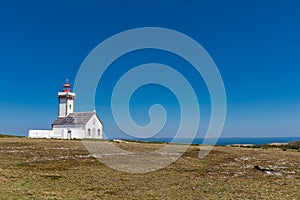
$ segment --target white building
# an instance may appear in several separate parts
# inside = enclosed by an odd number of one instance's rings
[[[75,138],[78,139],[101,139],[103,138],[102,134],[102,130],[103,126],[101,121],[97,115],[95,111],[89,112],[73,112],[74,108],[75,93],[71,93],[71,87],[67,80],[63,87],[63,91],[58,93],[59,104],[58,107],[58,117],[52,124],[52,130],[29,130],[28,137],[33,138],[48,138],[71,139]]]

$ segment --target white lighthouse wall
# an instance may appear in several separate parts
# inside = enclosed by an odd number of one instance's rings
[[[67,116],[71,113],[73,113],[74,101],[73,99],[67,99],[67,104],[66,102],[67,106],[67,109],[66,107],[67,112],[66,116]]]
[[[85,128],[86,138],[89,139],[103,139],[102,129],[103,127],[102,123],[100,121],[96,115],[95,113],[87,123],[86,122]]]
[[[66,98],[61,98],[59,101],[59,112],[58,110],[59,114],[59,117],[65,117],[66,115]]]
[[[69,92],[58,92],[59,104],[59,117],[64,117],[71,113],[73,113],[74,109],[74,105],[75,93]]]

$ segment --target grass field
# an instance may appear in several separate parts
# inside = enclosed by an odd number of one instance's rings
[[[285,151],[279,148],[270,148],[266,149],[254,148],[224,147],[216,147],[203,159],[198,159],[199,146],[191,146],[185,154],[175,162],[167,167],[157,171],[144,174],[134,174],[113,170],[101,163],[96,159],[90,156],[81,141],[77,141],[16,138],[0,138],[0,199],[296,199],[300,199],[300,152],[289,149]],[[145,149],[150,150],[159,148],[164,144],[128,143],[119,143],[120,147],[134,151]]]

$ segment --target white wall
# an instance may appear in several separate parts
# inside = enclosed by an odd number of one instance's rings
[[[71,139],[75,138],[80,139],[84,138],[84,129],[83,125],[54,125],[53,128],[53,136],[51,137],[56,138],[67,139]],[[70,130],[70,134],[69,132]]]
[[[50,138],[53,133],[53,131],[51,130],[29,130],[28,135],[29,138]]]
[[[69,92],[58,92],[59,104],[59,109],[58,114],[59,112],[59,117],[64,117],[71,113],[73,113],[74,107],[74,105],[75,93]],[[71,104],[71,108],[70,106]]]
[[[59,117],[65,117],[66,115],[66,98],[62,97],[59,97],[59,109],[58,114],[59,112]]]
[[[67,116],[71,113],[73,113],[74,105],[74,100],[72,99],[67,99],[67,103],[66,101],[67,106],[66,110],[67,110],[66,116]]]

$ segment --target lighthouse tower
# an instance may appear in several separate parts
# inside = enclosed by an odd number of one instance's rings
[[[72,93],[71,91],[71,87],[69,83],[68,82],[68,78],[63,86],[63,90],[62,92],[58,92],[59,105],[58,108],[58,117],[65,117],[67,116],[74,111],[74,107],[75,93]]]

